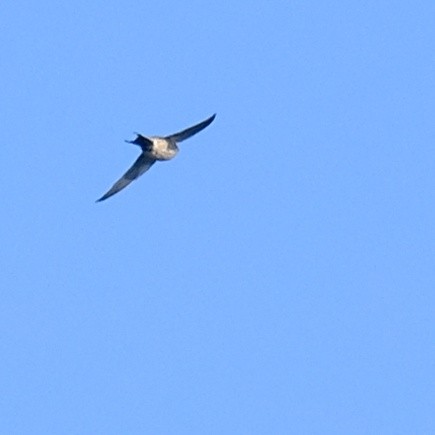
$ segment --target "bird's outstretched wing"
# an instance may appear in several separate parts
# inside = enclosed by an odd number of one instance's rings
[[[212,116],[198,124],[188,128],[184,130],[174,134],[167,136],[166,139],[171,140],[176,142],[180,142],[184,140],[189,138],[202,130],[208,126],[212,123],[216,116],[216,114],[212,115]]]
[[[131,182],[139,177],[145,172],[154,164],[155,160],[151,158],[144,154],[141,154],[131,167],[111,188],[111,189],[100,198],[96,202],[102,201],[110,197],[118,192],[124,188],[131,183]]]

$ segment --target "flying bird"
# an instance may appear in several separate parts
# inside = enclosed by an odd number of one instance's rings
[[[140,146],[142,150],[141,154],[134,163],[122,177],[111,187],[111,189],[95,202],[101,202],[112,196],[123,189],[149,169],[157,161],[163,161],[172,159],[179,151],[177,144],[193,136],[211,124],[217,115],[215,114],[207,119],[191,127],[171,135],[162,137],[158,136],[151,136],[147,137],[135,132],[136,138],[132,141],[124,141],[130,143]]]

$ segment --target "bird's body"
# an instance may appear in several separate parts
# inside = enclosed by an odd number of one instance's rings
[[[117,181],[107,193],[97,200],[97,202],[103,201],[121,190],[144,173],[157,161],[164,161],[172,159],[179,151],[177,143],[189,138],[205,128],[213,121],[216,115],[214,115],[206,120],[196,125],[174,134],[165,137],[157,136],[146,137],[136,132],[137,137],[132,141],[125,141],[140,146],[142,150],[141,154],[137,159],[129,170]]]
[[[163,161],[172,159],[177,154],[179,150],[175,141],[169,139],[158,137],[150,137],[150,139],[153,143],[152,151],[150,153],[151,156],[155,158],[155,160],[159,160]]]

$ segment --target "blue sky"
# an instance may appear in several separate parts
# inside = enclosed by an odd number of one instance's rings
[[[0,154],[2,195],[0,267],[0,434],[434,434],[435,176],[435,25],[434,1],[333,1],[169,2],[115,1],[37,2],[19,0],[0,4],[1,57]],[[94,203],[138,157],[138,148],[125,142],[136,130],[147,135],[173,133],[218,112],[213,125],[183,144],[175,160],[158,164],[128,188],[103,203]]]

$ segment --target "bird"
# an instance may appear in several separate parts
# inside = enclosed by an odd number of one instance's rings
[[[127,186],[133,181],[149,170],[156,161],[166,161],[175,157],[179,150],[177,144],[191,137],[209,126],[215,118],[217,114],[214,114],[205,120],[195,125],[173,134],[166,136],[151,136],[147,137],[135,132],[136,137],[133,141],[125,140],[125,142],[140,146],[142,153],[127,171],[103,196],[96,200],[96,202],[101,202],[116,194]]]

